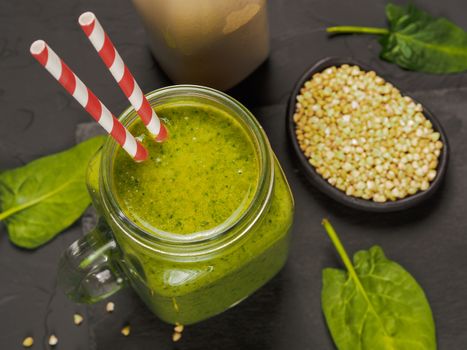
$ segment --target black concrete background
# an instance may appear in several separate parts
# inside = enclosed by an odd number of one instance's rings
[[[33,349],[47,349],[47,336],[53,331],[59,338],[57,349],[139,350],[270,349],[333,349],[320,309],[321,269],[327,266],[339,266],[339,262],[320,224],[322,217],[330,217],[350,253],[379,243],[389,256],[407,268],[424,287],[434,312],[440,349],[467,349],[467,256],[466,252],[467,202],[467,131],[465,122],[467,109],[467,74],[435,76],[405,71],[378,59],[379,45],[373,36],[344,36],[329,38],[322,29],[328,25],[347,24],[385,26],[384,0],[270,0],[272,50],[269,60],[229,93],[253,110],[265,129],[290,181],[296,202],[296,213],[291,256],[284,270],[264,288],[237,307],[217,317],[188,328],[181,342],[174,345],[170,339],[171,327],[161,322],[148,311],[131,290],[126,290],[110,298],[117,304],[114,314],[106,314],[103,303],[91,306],[77,305],[66,299],[56,288],[56,266],[61,251],[82,234],[79,222],[45,246],[32,252],[19,249],[9,243],[5,228],[0,226],[0,350],[21,349],[21,340],[29,334],[37,340]],[[347,209],[326,198],[306,183],[293,159],[285,134],[285,106],[294,83],[301,73],[316,61],[327,56],[351,56],[370,65],[418,99],[435,113],[447,131],[452,150],[449,170],[444,186],[428,203],[404,212],[384,215],[367,214]],[[115,113],[123,111],[127,102],[76,23],[78,15],[88,9],[97,14],[145,92],[170,84],[149,52],[144,32],[130,2],[126,0],[60,0],[1,0],[0,8],[0,170],[18,166],[38,157],[73,146],[76,124],[89,121],[89,117],[27,53],[33,39],[44,38]],[[467,30],[467,2],[460,0],[417,0],[416,4],[436,15],[446,16]],[[132,324],[132,334],[125,339],[118,331],[127,321]],[[73,312],[81,312],[86,320],[79,328],[72,323]]]

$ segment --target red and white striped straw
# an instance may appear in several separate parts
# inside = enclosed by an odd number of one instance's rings
[[[148,152],[122,124],[118,120],[94,94],[75,74],[55,52],[42,40],[37,40],[31,45],[30,50],[32,55],[86,110],[123,148],[135,161],[143,161],[148,157]]]
[[[150,133],[156,137],[156,141],[162,142],[167,138],[168,134],[165,126],[160,120],[144,95],[141,89],[134,78],[132,74],[124,62],[107,34],[96,17],[93,12],[85,12],[79,18],[79,23],[84,32],[113,76],[128,99],[143,121]]]

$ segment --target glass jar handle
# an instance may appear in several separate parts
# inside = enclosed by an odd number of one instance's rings
[[[111,234],[110,229],[103,219],[100,219],[96,227],[82,238],[76,241],[65,251],[60,260],[58,274],[58,282],[61,287],[69,298],[80,303],[93,303],[103,299],[113,294],[122,288],[126,283],[126,279],[124,273],[118,263],[120,256],[116,243]]]

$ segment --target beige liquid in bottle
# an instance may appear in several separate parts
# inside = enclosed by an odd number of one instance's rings
[[[162,68],[175,83],[190,83],[208,86],[222,90],[226,90],[241,81],[262,63],[267,58],[269,51],[269,37],[266,0],[133,0],[134,5],[142,18],[149,36],[151,47],[154,55]]]

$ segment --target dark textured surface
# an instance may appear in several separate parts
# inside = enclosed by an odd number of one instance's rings
[[[264,288],[240,305],[218,317],[188,328],[181,342],[175,345],[170,341],[171,327],[162,323],[149,313],[130,289],[113,296],[117,309],[112,315],[105,312],[103,303],[91,306],[77,305],[67,300],[56,288],[56,266],[61,251],[83,233],[77,223],[49,244],[33,252],[17,249],[9,243],[4,227],[0,227],[0,350],[21,349],[20,342],[28,334],[36,338],[34,349],[46,349],[47,335],[53,332],[59,337],[58,349],[138,350],[265,349],[334,349],[320,311],[321,271],[323,267],[339,265],[335,254],[320,225],[324,215],[331,219],[350,252],[379,243],[389,256],[406,267],[424,287],[434,312],[440,349],[467,349],[467,256],[465,252],[467,244],[467,167],[466,163],[467,145],[467,74],[435,76],[404,71],[377,58],[379,47],[374,37],[345,36],[329,39],[322,30],[325,25],[350,24],[384,25],[384,1],[368,0],[271,0],[272,48],[270,59],[249,78],[230,92],[254,111],[265,129],[290,181],[297,207],[291,256],[284,270]],[[429,202],[410,210],[393,214],[364,214],[342,207],[311,188],[302,177],[291,155],[284,128],[286,103],[292,87],[302,72],[317,60],[327,56],[351,56],[372,66],[422,102],[437,115],[447,132],[452,150],[449,169],[444,186]],[[0,169],[18,166],[37,157],[64,149],[74,144],[76,125],[88,121],[89,116],[27,55],[29,45],[34,39],[44,38],[95,91],[115,113],[123,110],[127,102],[76,24],[77,16],[86,9],[95,11],[145,92],[170,84],[148,52],[143,31],[129,1],[121,0],[82,1],[74,0],[49,1],[19,0],[1,0],[0,8]],[[447,16],[467,30],[467,2],[459,0],[414,1],[433,14]],[[72,324],[72,316],[77,310],[84,315],[85,321],[79,328]],[[132,334],[125,339],[118,331],[128,321],[132,326]]]

